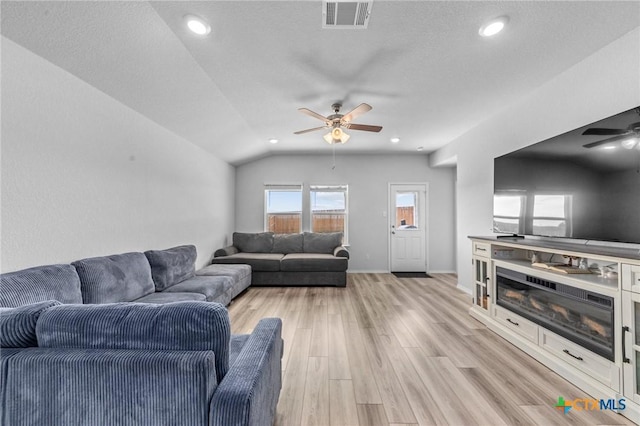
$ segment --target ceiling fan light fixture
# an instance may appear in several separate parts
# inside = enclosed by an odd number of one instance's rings
[[[394,137],[390,139],[390,142],[394,144],[396,144],[400,142],[400,138],[396,137]]]
[[[334,127],[331,131],[323,136],[324,139],[327,143],[332,144],[340,143],[342,144],[346,143],[349,139],[350,135],[346,134],[340,127]]]
[[[195,34],[201,36],[206,36],[211,32],[211,28],[209,24],[203,19],[199,17],[192,15],[186,15],[184,18],[187,26],[190,31]]]
[[[626,149],[633,149],[636,145],[640,144],[640,136],[633,136],[623,140],[620,142],[621,146],[625,148]]]
[[[484,37],[490,37],[495,35],[501,32],[506,26],[508,22],[509,18],[505,15],[491,20],[482,25],[479,30],[479,34]]]

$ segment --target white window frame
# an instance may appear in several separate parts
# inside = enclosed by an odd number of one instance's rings
[[[270,191],[283,192],[300,192],[301,198],[299,215],[300,213],[300,227],[297,232],[302,232],[304,211],[304,188],[302,184],[265,184],[264,187],[263,219],[263,228],[265,232],[269,232],[269,216],[268,207],[269,193]]]
[[[309,227],[311,232],[315,232],[313,229],[313,216],[314,214],[312,202],[313,197],[312,196],[313,192],[337,192],[344,193],[345,205],[344,213],[335,213],[338,214],[342,214],[344,218],[343,221],[344,225],[343,234],[343,244],[347,245],[349,240],[348,238],[349,220],[349,189],[347,184],[313,184],[309,186],[309,216],[310,220]]]

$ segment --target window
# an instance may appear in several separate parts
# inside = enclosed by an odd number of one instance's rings
[[[571,196],[567,195],[534,195],[533,218],[533,234],[538,235],[564,237],[569,237],[572,233],[570,221]]]
[[[310,185],[311,232],[325,233],[326,232],[343,232],[343,241],[348,241],[347,237],[348,225],[348,201],[348,185]]]
[[[524,233],[523,226],[523,217],[525,210],[524,195],[500,194],[494,195],[494,208],[493,227],[495,232],[514,234],[519,234]]]
[[[398,191],[396,194],[396,229],[407,230],[417,230],[419,225],[417,204],[419,199],[419,195],[418,192],[412,191],[407,192],[403,191]]]
[[[302,185],[265,185],[265,230],[279,234],[286,233],[297,233],[301,232],[302,216]]]

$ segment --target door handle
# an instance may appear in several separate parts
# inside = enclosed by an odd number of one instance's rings
[[[622,351],[623,363],[630,363],[631,360],[626,356],[626,348],[625,333],[630,331],[630,328],[627,326],[623,326],[622,329]]]

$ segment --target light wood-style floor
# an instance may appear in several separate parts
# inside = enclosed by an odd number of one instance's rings
[[[554,407],[560,395],[566,399],[585,398],[586,394],[487,329],[467,314],[471,297],[455,288],[456,276],[440,273],[432,278],[397,278],[390,274],[349,274],[347,288],[318,287],[295,287],[251,288],[229,306],[233,333],[249,333],[261,317],[280,317],[283,321],[284,356],[283,361],[283,386],[278,407],[276,425],[392,425],[399,424],[500,425],[531,424],[546,425],[565,424],[576,425],[633,424],[625,418],[611,412],[571,410],[567,415]]]

